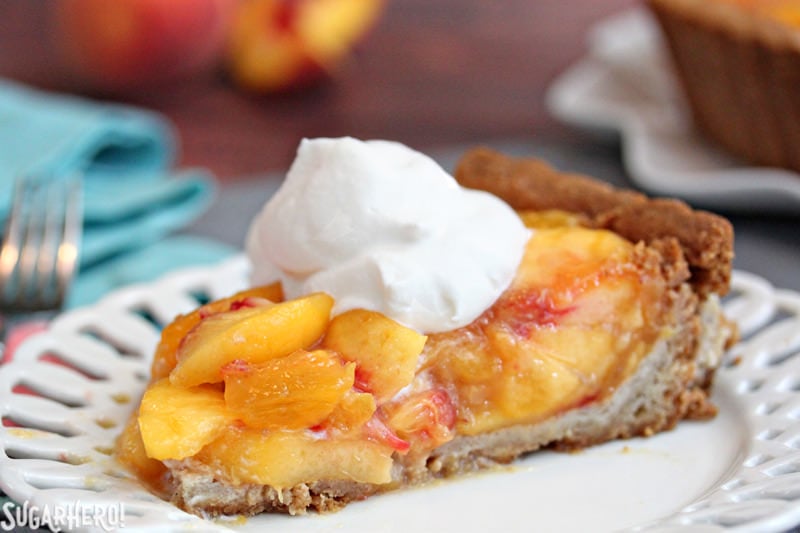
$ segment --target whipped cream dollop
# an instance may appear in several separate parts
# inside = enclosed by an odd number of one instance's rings
[[[431,158],[399,143],[380,140],[362,141],[352,138],[303,140],[283,184],[254,219],[247,235],[246,249],[252,265],[252,282],[260,284],[281,280],[287,299],[322,290],[335,298],[334,315],[357,307],[377,311],[422,333],[448,331],[469,324],[494,303],[512,281],[530,234],[512,208],[490,193],[463,188]]]

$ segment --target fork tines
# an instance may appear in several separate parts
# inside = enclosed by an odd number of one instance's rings
[[[33,312],[60,308],[63,303],[67,289],[77,268],[82,225],[82,210],[81,181],[78,177],[63,178],[48,178],[22,179],[15,183],[12,201],[0,251],[0,310],[6,313]]]

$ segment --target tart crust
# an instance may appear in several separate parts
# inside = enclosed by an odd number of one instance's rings
[[[731,152],[755,164],[783,167],[800,172],[800,104],[797,97],[800,80],[800,27],[788,19],[784,20],[766,11],[776,3],[752,1],[748,7],[741,2],[710,0],[646,0],[661,28],[679,80],[696,125],[706,136]]]

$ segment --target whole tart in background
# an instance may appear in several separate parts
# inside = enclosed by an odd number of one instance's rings
[[[755,164],[782,167],[800,171],[800,0],[646,0],[661,26],[696,124],[703,133],[733,153]]]

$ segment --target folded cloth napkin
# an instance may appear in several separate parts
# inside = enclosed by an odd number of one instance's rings
[[[84,182],[85,229],[81,265],[89,265],[123,251],[155,241],[190,222],[208,206],[214,191],[214,182],[208,171],[188,170],[177,173],[170,171],[176,159],[177,143],[173,128],[159,115],[130,107],[40,91],[6,80],[0,81],[0,216],[5,215],[15,179],[25,176],[81,174]]]
[[[125,253],[137,250],[156,242],[195,219],[209,204],[215,191],[214,180],[208,172],[200,170],[173,171],[177,149],[176,135],[170,124],[160,115],[131,107],[41,91],[0,78],[0,220],[6,215],[14,182],[19,177],[40,175],[55,176],[81,174],[84,186],[84,233],[81,254],[81,277],[77,284],[93,284],[83,278],[92,275],[94,268]],[[168,247],[160,246],[149,252],[148,261],[159,268],[149,268],[150,274],[158,274],[187,262]],[[196,239],[191,246],[201,249],[209,244]],[[188,243],[183,244],[181,253],[188,258]],[[220,247],[208,246],[220,256],[224,255]],[[72,292],[84,303],[89,303],[76,290]]]
[[[66,306],[70,308],[90,304],[117,287],[150,281],[169,271],[180,268],[213,264],[237,252],[233,247],[207,239],[188,235],[178,235],[168,237],[149,246],[125,253],[92,267],[90,274],[79,276],[69,293]]]

